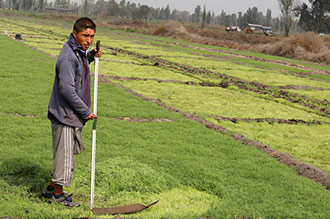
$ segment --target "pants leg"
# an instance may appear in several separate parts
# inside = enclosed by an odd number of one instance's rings
[[[56,184],[68,187],[70,186],[72,182],[75,164],[74,145],[75,141],[74,132],[74,127],[66,126],[52,121],[52,128],[53,150],[53,164],[52,181]]]

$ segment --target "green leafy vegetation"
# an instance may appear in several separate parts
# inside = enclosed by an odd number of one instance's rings
[[[302,105],[269,95],[245,90],[230,84],[225,88],[152,81],[126,81],[112,80],[146,96],[157,99],[166,104],[226,127],[230,132],[223,134],[207,128],[202,124],[165,109],[152,102],[144,100],[111,83],[99,83],[99,116],[97,142],[95,207],[106,207],[130,204],[138,202],[145,204],[160,200],[158,204],[143,212],[128,216],[135,218],[196,218],[200,217],[223,218],[327,218],[330,213],[330,193],[324,186],[310,179],[298,176],[294,168],[290,168],[251,146],[242,144],[231,137],[230,133],[240,133],[251,139],[266,144],[283,153],[288,153],[303,161],[330,173],[328,132],[330,119],[328,115]],[[0,55],[3,64],[0,70],[0,122],[0,184],[2,191],[0,198],[0,216],[28,218],[52,218],[97,217],[89,211],[91,155],[91,122],[83,129],[83,137],[87,147],[86,151],[77,157],[73,186],[65,190],[70,193],[74,191],[74,200],[82,204],[81,208],[69,209],[57,204],[48,204],[47,199],[40,198],[41,191],[48,183],[52,167],[52,153],[50,123],[47,118],[47,107],[54,77],[55,65],[54,59],[72,28],[68,23],[29,17],[5,18],[1,17],[0,21],[4,28],[11,30],[10,36],[19,31],[23,33],[24,42],[17,42],[0,34],[0,42],[3,46]],[[218,53],[187,48],[179,45],[166,47],[158,45],[142,43],[134,36],[145,36],[128,32],[123,38],[105,34],[116,31],[103,28],[98,31],[97,39],[102,41],[104,52],[100,65],[100,73],[107,76],[117,76],[200,82],[209,80],[221,82],[218,78],[209,78],[164,66],[158,66],[151,60],[120,53],[116,54],[108,47],[114,47],[156,56],[193,67],[199,67],[251,81],[260,81],[268,85],[301,85],[328,88],[326,82],[317,82],[291,76],[279,71],[304,72],[301,69],[241,58],[236,58]],[[216,121],[210,118],[210,114],[229,117],[292,119],[300,119],[306,121],[321,121],[320,125],[243,122]],[[321,100],[329,99],[329,92],[310,89],[291,91]],[[168,119],[163,122],[131,122],[117,118]],[[227,60],[214,60],[202,55],[211,53]],[[43,39],[33,38],[32,34],[43,35]],[[30,49],[24,45],[33,46],[39,50]],[[258,69],[254,66],[264,67],[272,70]],[[196,45],[189,42],[180,41],[188,45]],[[52,28],[61,25],[65,28]],[[170,39],[156,37],[165,41]]]

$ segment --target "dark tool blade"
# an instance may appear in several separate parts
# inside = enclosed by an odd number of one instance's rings
[[[101,215],[105,215],[110,214],[108,215],[122,214],[126,214],[135,213],[149,208],[154,205],[158,203],[158,201],[156,201],[146,206],[141,204],[135,204],[124,206],[108,208],[93,208],[92,211],[94,214]]]

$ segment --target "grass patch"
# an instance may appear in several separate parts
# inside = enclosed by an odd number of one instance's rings
[[[220,124],[236,132],[241,133],[247,137],[271,146],[275,149],[284,153],[288,153],[305,162],[317,167],[330,173],[330,161],[326,158],[330,156],[330,139],[328,132],[330,125],[306,125],[302,124],[298,125],[278,124],[258,123],[254,122],[250,123],[239,122],[235,124],[231,122],[221,122]]]
[[[189,76],[184,75],[183,73],[175,70],[170,70],[162,67],[158,67],[152,66],[150,63],[150,66],[143,66],[135,65],[128,63],[102,63],[102,65],[100,68],[100,72],[101,72],[106,75],[129,77],[150,78],[158,79],[163,80],[168,80],[189,81],[193,81],[200,82],[200,80],[194,78]]]
[[[306,96],[307,97],[314,98],[323,101],[323,100],[327,100],[330,101],[330,91],[328,90],[321,91],[317,90],[310,89],[308,90],[287,90],[290,92],[295,93]]]
[[[193,113],[197,113],[204,116],[212,114],[230,117],[263,118],[274,118],[291,119],[314,120],[329,121],[328,119],[308,112],[307,109],[301,106],[292,104],[284,100],[275,100],[264,95],[260,95],[250,92],[238,90],[234,87],[227,89],[215,87],[190,86],[178,84],[166,84],[154,82],[129,81],[125,82],[122,82],[122,84],[148,97],[152,97],[156,99],[160,99],[168,105]]]
[[[330,75],[309,75],[309,77],[310,77],[323,80],[327,82],[330,82]]]

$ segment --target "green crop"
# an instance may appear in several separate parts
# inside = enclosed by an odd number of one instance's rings
[[[329,173],[329,115],[324,112],[290,101],[274,97],[279,94],[276,87],[264,94],[242,88],[256,88],[246,82],[241,86],[230,84],[226,88],[209,86],[226,81],[211,74],[192,72],[187,70],[198,67],[249,81],[257,81],[267,85],[298,85],[327,88],[327,83],[294,77],[287,72],[304,72],[301,69],[241,58],[226,54],[239,52],[226,49],[159,37],[149,36],[102,27],[97,31],[96,40],[101,40],[104,54],[100,62],[100,74],[107,76],[138,77],[146,80],[113,81],[155,101],[147,101],[106,80],[99,83],[97,144],[96,157],[96,178],[95,207],[107,207],[137,203],[147,204],[159,200],[158,204],[145,211],[128,216],[134,218],[269,218],[327,218],[330,214],[330,193],[324,186],[310,179],[298,176],[295,169],[288,167],[253,147],[234,140],[230,134],[239,133],[253,140],[266,144],[283,153],[288,153],[306,163],[316,166]],[[40,198],[41,191],[48,183],[52,169],[52,153],[50,123],[47,117],[47,107],[55,74],[55,59],[72,28],[72,22],[47,19],[41,19],[39,14],[3,10],[13,16],[0,17],[1,32],[6,29],[11,31],[10,38],[18,31],[24,33],[22,43],[0,35],[0,41],[2,45],[0,77],[0,184],[1,188],[0,203],[0,215],[21,218],[58,218],[97,217],[89,210],[91,155],[91,135],[92,125],[89,121],[83,131],[83,137],[87,150],[76,158],[76,168],[73,185],[65,190],[70,193],[74,192],[74,200],[82,204],[81,208],[69,209],[58,204],[49,204],[47,199]],[[228,117],[253,118],[298,119],[310,122],[317,120],[322,124],[301,124],[293,125],[273,123],[215,121],[209,114]],[[223,133],[208,129],[205,125],[163,108],[160,102],[227,128],[229,132]],[[328,92],[309,89],[291,91],[321,100],[328,99]],[[151,81],[150,78],[164,80],[211,82],[207,86]],[[110,50],[110,47],[141,53],[141,56]],[[204,51],[196,47],[218,49],[219,52]],[[158,63],[156,56],[173,63]],[[179,68],[176,63],[188,66],[186,70]],[[129,119],[145,119],[144,122],[133,122]],[[178,43],[166,46],[166,41]],[[305,103],[317,101],[304,99]],[[107,219],[111,216],[99,216]]]

